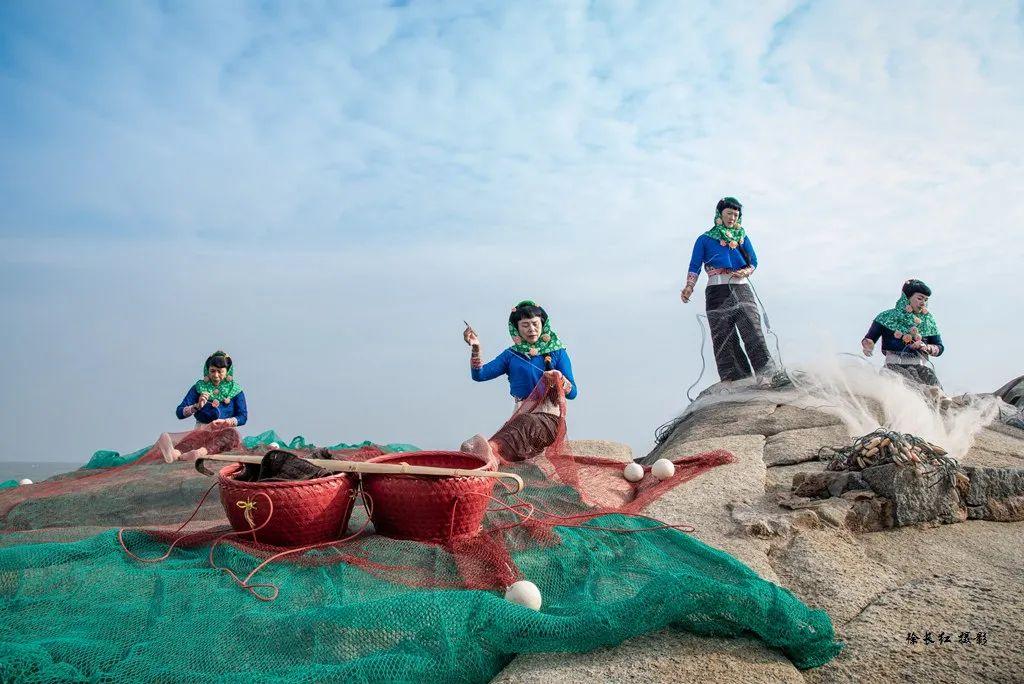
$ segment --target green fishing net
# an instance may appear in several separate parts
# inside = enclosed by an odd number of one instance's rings
[[[220,540],[228,529],[216,494],[196,508],[200,495],[213,484],[185,463],[166,465],[150,450],[131,463],[107,470],[84,471],[57,481],[0,491],[0,613],[0,681],[9,682],[307,682],[483,682],[495,676],[517,653],[584,652],[667,627],[722,637],[754,635],[802,668],[818,667],[840,652],[828,615],[805,605],[789,591],[763,579],[735,559],[681,531],[638,515],[653,500],[713,467],[729,467],[731,455],[716,451],[679,460],[674,477],[661,482],[649,475],[636,485],[622,479],[622,463],[561,452],[502,467],[524,478],[523,506],[498,494],[479,536],[460,544],[432,544],[363,533],[346,542],[276,560],[260,570],[252,583],[277,589],[277,599],[268,602],[241,588],[222,568],[243,577],[276,551],[241,539]],[[111,523],[119,510],[123,521],[147,528],[126,530],[122,540],[134,555],[154,560],[165,554],[179,524],[195,511],[189,530],[198,530],[160,562],[142,563],[127,556]],[[502,590],[517,578],[537,584],[544,601],[539,612],[507,601]],[[362,445],[337,456],[361,459],[384,448]],[[366,527],[366,512],[356,509],[348,533]],[[256,440],[282,443],[271,433]],[[126,518],[125,510],[149,512]]]

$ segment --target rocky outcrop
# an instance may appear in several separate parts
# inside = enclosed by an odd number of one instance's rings
[[[737,462],[715,469],[676,489],[649,513],[696,526],[695,536],[736,556],[768,578],[788,588],[810,605],[828,611],[846,647],[837,659],[821,668],[800,672],[755,641],[715,639],[668,631],[639,638],[594,654],[518,657],[499,678],[500,682],[687,681],[718,682],[862,682],[868,674],[876,681],[965,681],[1018,682],[1024,667],[1024,603],[1017,598],[1024,559],[1024,523],[991,520],[1020,520],[1016,468],[1024,467],[1024,432],[997,423],[979,432],[973,448],[961,460],[972,488],[947,483],[924,493],[931,480],[909,481],[910,490],[888,498],[908,476],[889,469],[871,473],[827,473],[816,455],[819,448],[850,443],[839,420],[820,412],[767,402],[725,403],[697,411],[679,424],[673,435],[642,461],[646,463],[714,448],[731,449]],[[926,632],[931,640],[952,634],[952,643],[923,643]],[[964,632],[971,635],[970,643],[957,643]],[[917,644],[906,640],[916,633]]]

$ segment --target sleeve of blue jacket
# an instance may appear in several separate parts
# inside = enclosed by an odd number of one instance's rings
[[[694,274],[699,276],[702,264],[704,263],[704,241],[701,239],[705,236],[701,235],[695,242],[688,270],[688,274]]]
[[[562,373],[569,381],[572,385],[572,389],[565,397],[570,400],[575,399],[578,393],[578,388],[573,374],[571,362],[568,354],[565,350],[560,354],[554,368]]]
[[[471,376],[473,380],[479,382],[488,381],[508,373],[511,353],[508,348],[497,357],[480,368],[471,368]]]
[[[885,333],[886,328],[882,324],[877,321],[873,321],[867,333],[864,338],[876,343]]]
[[[750,239],[747,235],[742,246],[750,266],[756,268],[758,264],[756,252]]]
[[[247,404],[244,392],[241,392],[233,398],[231,403],[234,407],[234,416],[236,419],[238,427],[244,425],[247,421]]]
[[[940,334],[924,337],[923,340],[926,344],[936,345],[939,349],[939,353],[934,356],[941,356],[944,351],[944,346],[942,342]]]
[[[182,401],[177,407],[176,412],[178,419],[184,419],[188,416],[184,416],[184,409],[196,403],[199,398],[199,394],[194,384],[189,390]]]

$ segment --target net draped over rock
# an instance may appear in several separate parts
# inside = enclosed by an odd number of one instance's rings
[[[564,419],[557,442],[537,459],[500,466],[523,477],[527,488],[516,496],[496,486],[481,534],[444,544],[397,540],[367,533],[335,545],[283,557],[263,567],[252,582],[278,589],[276,601],[260,601],[213,567],[228,568],[241,577],[282,549],[251,543],[240,532],[212,543],[230,530],[221,517],[197,524],[162,563],[141,563],[126,557],[113,530],[40,523],[37,529],[11,530],[18,509],[37,497],[61,497],[87,486],[90,497],[79,498],[83,522],[89,518],[88,502],[112,496],[130,480],[146,477],[158,488],[203,478],[181,466],[153,465],[153,449],[127,465],[0,493],[4,532],[0,539],[0,681],[229,681],[401,681],[482,682],[494,677],[517,653],[582,652],[671,626],[698,634],[721,636],[755,635],[803,668],[820,666],[839,652],[828,615],[805,605],[787,590],[764,580],[740,562],[681,531],[641,516],[642,509],[667,490],[731,459],[727,452],[712,452],[679,459],[674,476],[661,482],[649,474],[635,485],[622,478],[622,462],[571,454],[565,443]],[[149,559],[163,555],[177,527],[125,532],[124,540],[134,554]],[[503,589],[520,578],[535,583],[543,595],[540,612],[504,600]],[[363,461],[385,452],[384,448],[364,445],[333,455]],[[357,506],[348,533],[366,527],[366,513]]]

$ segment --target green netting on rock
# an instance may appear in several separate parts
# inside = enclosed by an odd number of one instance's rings
[[[96,469],[118,467],[135,462],[151,450],[152,446],[147,446],[123,456],[118,451],[104,450],[96,451],[82,469]],[[316,448],[314,444],[306,441],[303,436],[298,435],[289,441],[283,439],[273,430],[268,430],[258,435],[243,438],[242,442],[245,448],[254,449],[274,443],[290,449],[309,449]],[[341,443],[326,447],[331,450],[348,450],[374,446],[378,446],[386,452],[412,452],[420,450],[415,445],[401,443],[382,445],[376,445],[369,441],[364,441],[359,443]],[[0,489],[5,485],[0,484]]]
[[[123,456],[118,451],[104,450],[100,450],[96,451],[82,469],[95,469],[116,467],[135,462],[149,451],[152,447],[148,446]]]
[[[317,445],[308,441],[299,434],[289,441],[282,438],[273,430],[268,430],[258,435],[243,438],[242,443],[245,448],[253,449],[275,443],[283,448],[294,449],[314,449]],[[340,443],[324,447],[332,451],[356,449],[373,446],[377,446],[390,453],[419,451],[418,447],[410,444],[400,443],[391,443],[384,445],[377,445],[369,441],[365,441],[358,443]]]
[[[561,651],[584,652],[671,625],[699,634],[722,636],[754,634],[783,652],[800,668],[822,665],[838,653],[827,614],[809,609],[786,590],[764,580],[730,556],[672,528],[625,535],[577,527],[557,527],[561,544],[514,554],[515,564],[542,589],[545,605],[541,613],[506,601],[499,592],[461,589],[423,589],[392,582],[347,563],[270,565],[261,579],[281,587],[276,602],[259,602],[208,567],[206,547],[181,550],[164,563],[151,565],[128,561],[111,531],[78,542],[22,544],[0,548],[0,680],[24,682],[79,681],[157,681],[224,682],[231,681],[480,682],[493,678],[516,653]],[[437,546],[400,543],[407,563],[433,562],[440,570],[456,562]],[[218,561],[238,571],[251,569],[258,559],[234,547],[218,547]],[[394,555],[396,542],[371,536],[360,553],[376,557]],[[643,527],[650,522],[612,514],[593,522],[622,529]],[[163,546],[139,533],[132,538],[137,551],[158,555]]]
[[[424,477],[405,474],[342,476],[296,484],[273,482],[295,495],[305,487],[331,500],[341,482],[363,506],[321,546],[283,549],[258,543],[253,528],[260,519],[302,532],[314,519],[300,518],[284,497],[230,498],[239,481],[206,479],[185,462],[165,463],[155,448],[122,467],[85,471],[0,493],[0,681],[201,682],[271,681],[420,682],[484,682],[495,676],[517,653],[584,652],[670,626],[705,636],[754,635],[802,668],[821,666],[840,651],[827,613],[807,607],[787,590],[765,580],[732,557],[671,526],[642,516],[651,503],[713,468],[730,466],[735,457],[721,450],[676,458],[673,473],[661,479],[648,472],[637,483],[624,479],[622,462],[572,453],[565,440],[564,398],[557,439],[544,453],[523,461],[499,463],[502,472],[522,479],[523,490],[503,489],[484,477]],[[402,520],[409,530],[433,518],[452,531],[471,509],[479,514],[473,527],[432,542],[390,538]],[[504,599],[504,588],[523,580],[536,584],[544,601],[538,611]],[[179,439],[176,448],[217,447],[222,437],[238,437],[230,427],[225,431],[197,430]],[[382,448],[372,445],[329,452],[331,459],[377,462],[388,457]],[[410,461],[462,462],[472,454],[436,451],[398,457]],[[116,520],[145,527],[98,533]],[[225,523],[228,512],[242,522],[234,531]],[[269,453],[261,442],[247,453]],[[477,464],[498,465],[481,455]],[[259,437],[276,442],[274,432]]]

